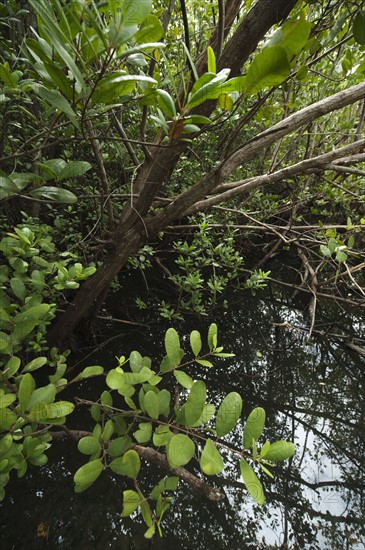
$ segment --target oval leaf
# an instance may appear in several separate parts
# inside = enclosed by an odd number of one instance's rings
[[[167,457],[171,468],[175,469],[179,467],[188,463],[194,455],[195,451],[195,445],[193,441],[186,435],[182,434],[175,434],[171,439],[168,445],[167,450]]]
[[[264,454],[265,460],[269,460],[275,462],[283,461],[289,458],[294,455],[296,448],[294,443],[282,440],[275,442],[271,444],[267,452]]]
[[[251,467],[245,459],[241,459],[240,464],[240,468],[243,481],[247,489],[255,501],[260,505],[264,505],[265,499],[263,489],[261,483],[257,477],[255,473]]]
[[[253,409],[248,418],[245,425],[243,439],[243,445],[244,449],[249,449],[253,443],[253,438],[256,442],[262,434],[265,422],[266,416],[265,409],[258,407]]]
[[[208,439],[203,450],[200,460],[200,466],[203,472],[207,475],[216,475],[224,469],[224,465],[223,460],[218,450],[213,442],[209,439]]]
[[[217,436],[221,437],[227,434],[236,426],[237,422],[241,415],[242,407],[242,399],[240,395],[236,392],[230,392],[222,401],[217,413],[216,422],[216,428]]]
[[[103,469],[103,464],[100,458],[88,463],[79,468],[74,475],[75,491],[77,494],[85,490],[93,484],[100,475]]]
[[[141,465],[139,456],[136,451],[132,450],[128,450],[122,457],[116,458],[109,464],[110,469],[115,473],[119,475],[124,475],[131,478],[135,480],[137,478]]]

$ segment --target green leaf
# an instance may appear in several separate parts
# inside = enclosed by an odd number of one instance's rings
[[[107,386],[113,390],[116,390],[122,388],[125,384],[125,374],[118,366],[117,369],[114,369],[110,370],[106,378],[106,382]]]
[[[72,382],[75,382],[79,380],[84,379],[95,376],[99,376],[99,375],[103,374],[104,370],[103,367],[99,366],[91,366],[87,367],[72,380]]]
[[[142,444],[146,443],[151,439],[152,433],[152,422],[144,423],[141,422],[139,425],[139,429],[135,432],[134,431],[134,436],[138,443]]]
[[[72,204],[77,202],[77,198],[75,194],[65,189],[53,186],[41,186],[29,192],[32,197],[54,201],[67,204]]]
[[[16,356],[12,356],[8,361],[5,366],[3,373],[6,378],[9,378],[15,375],[19,369],[21,364],[21,362],[20,358]]]
[[[159,403],[159,414],[168,417],[170,412],[170,407],[171,395],[169,391],[165,389],[162,389],[157,395]]]
[[[160,480],[160,481],[153,489],[150,494],[151,498],[155,500],[157,500],[164,491],[175,491],[177,488],[179,481],[179,477],[175,476],[171,476]]]
[[[135,0],[124,0],[122,7],[122,12],[123,24],[126,26],[130,26],[137,25],[141,24],[150,13],[152,8],[152,4],[151,0],[138,0],[138,2]]]
[[[109,440],[112,436],[114,432],[114,425],[112,420],[110,419],[108,419],[104,426],[100,439],[105,442],[109,441]]]
[[[289,60],[300,53],[308,41],[310,35],[312,24],[301,17],[296,20],[290,20],[285,23],[276,31],[267,44],[267,46],[279,46],[285,49]]]
[[[175,434],[171,439],[167,447],[167,457],[171,468],[175,469],[188,463],[194,455],[195,451],[195,445],[193,441],[187,436],[183,434]]]
[[[29,400],[28,405],[28,409],[32,409],[36,404],[42,403],[49,404],[53,402],[55,398],[56,394],[56,388],[54,384],[47,384],[49,385],[34,390]]]
[[[214,350],[217,346],[218,328],[216,324],[212,323],[209,328],[208,331],[208,346],[210,350],[210,351]]]
[[[75,406],[73,403],[66,401],[58,401],[48,405],[47,408],[47,419],[53,419],[62,418],[70,414],[74,411]]]
[[[23,302],[24,302],[27,292],[24,282],[20,279],[18,278],[12,278],[10,281],[10,286],[14,294],[17,298]]]
[[[191,426],[200,418],[205,404],[206,396],[206,384],[202,381],[196,381],[192,386],[190,390],[188,398],[184,407],[186,425]]]
[[[27,364],[22,371],[22,373],[26,373],[35,371],[44,366],[47,362],[47,358],[45,357],[39,357],[34,359]]]
[[[214,416],[216,409],[214,405],[215,404],[206,403],[203,408],[201,416],[199,418],[191,427],[197,427],[202,425],[208,423],[210,419]]]
[[[242,399],[240,395],[236,392],[231,392],[223,399],[217,413],[216,422],[216,432],[218,437],[222,437],[230,432],[236,426],[239,419],[241,415],[242,409]]]
[[[240,464],[240,469],[244,484],[254,500],[260,505],[264,505],[265,499],[263,489],[261,484],[255,473],[251,467],[245,459],[241,459]]]
[[[113,458],[120,456],[127,451],[130,446],[131,446],[131,442],[129,438],[124,436],[123,437],[119,437],[110,441],[108,448],[108,454]]]
[[[208,439],[203,450],[200,460],[200,467],[204,474],[209,475],[216,475],[224,469],[224,465],[223,460],[215,444],[209,439]]]
[[[354,19],[353,26],[353,30],[354,38],[357,43],[361,45],[365,45],[365,11],[358,11]]]
[[[17,398],[16,394],[13,394],[9,393],[1,396],[0,397],[0,409],[6,408],[7,407],[13,403]]]
[[[285,49],[279,46],[275,46],[266,48],[255,57],[248,69],[245,82],[245,92],[248,94],[257,93],[266,88],[276,86],[280,84],[286,79],[289,74],[291,69],[287,54]]]
[[[175,119],[176,117],[176,110],[174,102],[172,98],[169,93],[164,90],[157,89],[159,90],[156,90],[158,102],[159,105],[164,114],[168,115],[170,118]]]
[[[155,430],[153,436],[153,443],[156,447],[169,445],[168,444],[169,442],[174,435],[170,430],[168,426],[159,425]]]
[[[159,417],[159,401],[158,397],[154,391],[149,391],[145,394],[144,399],[144,406],[146,410],[147,413],[151,418],[156,419]]]
[[[294,455],[296,448],[294,443],[282,440],[275,442],[271,444],[267,451],[264,455],[265,460],[276,462],[283,461],[289,458]],[[262,451],[261,456],[263,459]]]
[[[179,370],[175,370],[173,373],[178,383],[182,386],[188,389],[190,389],[192,386],[194,382],[192,378],[184,372]]]
[[[22,376],[19,387],[18,396],[19,404],[21,412],[24,413],[28,409],[28,405],[30,397],[35,389],[35,381],[32,375],[28,373]]]
[[[145,17],[142,23],[138,32],[134,35],[134,39],[137,44],[144,43],[156,42],[162,38],[164,34],[164,31],[161,23],[158,17],[154,15],[150,14]]]
[[[131,478],[135,480],[137,478],[141,465],[139,456],[137,452],[133,450],[128,450],[122,457],[116,458],[109,464],[110,469],[115,473],[119,475],[124,475]]]
[[[347,259],[347,255],[344,251],[340,250],[339,249],[336,253],[336,260],[341,263],[346,261]]]
[[[265,422],[266,416],[265,410],[260,407],[253,409],[247,419],[244,430],[243,441],[243,446],[245,450],[251,448],[253,438],[256,442],[262,434]]]
[[[211,73],[216,73],[216,57],[214,51],[211,46],[208,46],[207,51],[207,60],[208,72]]]
[[[75,112],[68,101],[59,91],[55,90],[49,90],[45,87],[40,84],[33,84],[33,88],[35,92],[42,99],[48,103],[53,107],[64,113],[73,125],[77,128],[79,128],[79,124]]]
[[[132,372],[136,373],[140,372],[141,369],[143,365],[143,360],[141,354],[137,351],[132,351],[130,355],[129,362]]]
[[[180,362],[180,342],[179,337],[175,329],[170,328],[166,331],[165,338],[165,347],[167,356],[174,366],[178,366]]]
[[[84,465],[76,471],[74,476],[75,490],[76,493],[79,493],[85,490],[93,484],[100,475],[103,470],[103,465],[102,460],[99,458]]]
[[[193,330],[190,335],[190,342],[191,348],[193,352],[196,357],[198,356],[202,348],[202,342],[200,333],[196,330]]]
[[[87,455],[93,455],[93,454],[101,451],[101,445],[100,441],[96,438],[92,436],[87,436],[80,439],[77,446],[79,451],[84,454]]]
[[[123,511],[122,509],[121,517],[128,517],[135,511],[136,511],[139,505],[140,501],[140,497],[138,493],[132,490],[126,490],[124,491],[123,492]]]
[[[216,75],[207,83],[202,86],[194,93],[194,88],[193,88],[188,100],[187,108],[191,109],[201,104],[210,99],[214,99],[218,98],[221,92],[221,88],[222,84],[226,81],[230,73],[230,69],[224,69]]]
[[[15,325],[13,334],[15,338],[21,340],[25,338],[34,328],[39,322],[48,312],[51,306],[47,304],[41,304],[36,306],[30,307],[15,316],[14,321]]]
[[[92,165],[88,162],[84,161],[70,161],[61,171],[58,175],[58,179],[62,180],[63,179],[75,178],[84,174],[91,169]]]
[[[210,361],[202,359],[195,359],[195,362],[205,367],[206,367],[210,368],[214,366]]]

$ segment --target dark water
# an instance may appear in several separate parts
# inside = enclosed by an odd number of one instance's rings
[[[293,459],[276,470],[275,480],[263,478],[267,504],[261,508],[253,503],[240,481],[237,464],[229,462],[222,476],[210,481],[224,488],[226,499],[218,503],[209,503],[183,485],[164,521],[164,537],[148,541],[142,537],[146,527],[138,520],[120,520],[122,491],[130,486],[123,479],[105,474],[85,493],[74,495],[72,481],[73,473],[85,461],[72,442],[55,443],[49,454],[49,464],[41,468],[32,468],[24,480],[12,480],[7,489],[7,497],[0,507],[1,520],[0,550],[41,548],[60,549],[203,549],[207,548],[236,550],[273,548],[324,549],[365,549],[364,502],[364,357],[346,347],[340,338],[314,334],[308,343],[306,331],[299,328],[308,326],[305,303],[278,288],[271,288],[253,298],[247,293],[233,297],[234,303],[227,314],[217,313],[212,320],[193,319],[183,323],[173,323],[181,336],[196,328],[204,333],[213,319],[219,326],[221,345],[237,354],[234,359],[217,361],[215,369],[200,369],[198,376],[205,372],[207,385],[212,388],[210,396],[220,396],[230,391],[238,391],[244,399],[244,419],[254,406],[263,406],[267,413],[265,437],[271,440],[288,439],[297,443],[297,453]],[[160,358],[164,332],[172,323],[155,320],[149,327],[128,330],[122,326],[119,333],[83,363],[115,367],[115,355],[129,354],[134,348],[154,358]],[[357,338],[356,344],[365,348],[365,336],[360,314],[345,305],[341,309],[327,303],[325,310],[318,312],[316,328],[324,333],[342,334]],[[94,382],[84,381],[79,390],[79,396],[97,397],[99,391]],[[151,486],[161,478],[161,473],[149,468],[143,474],[145,487]],[[49,527],[48,538],[37,536],[37,528],[42,522]],[[239,446],[240,434],[232,436],[232,443]],[[118,309],[118,300],[113,298],[114,314]]]

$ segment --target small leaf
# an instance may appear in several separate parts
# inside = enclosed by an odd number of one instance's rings
[[[190,342],[191,348],[193,352],[196,357],[198,356],[202,348],[202,342],[200,333],[196,330],[193,330],[190,335]]]
[[[139,425],[139,429],[135,432],[134,431],[134,436],[138,443],[142,444],[146,443],[151,439],[152,433],[152,422],[144,423],[141,422]]]
[[[135,480],[137,478],[141,465],[139,456],[137,452],[133,450],[128,450],[122,457],[116,458],[109,464],[110,469],[115,473],[119,475],[124,475],[131,478]]]
[[[217,346],[218,328],[216,324],[212,323],[209,328],[208,331],[208,344],[210,351],[213,351]]]
[[[208,439],[203,450],[200,460],[200,465],[203,472],[207,475],[216,475],[224,469],[224,465],[223,460],[217,448],[213,442],[209,439]]]
[[[265,410],[260,407],[253,409],[248,418],[245,425],[243,439],[243,445],[244,449],[249,449],[252,445],[252,440],[257,441],[262,434],[265,422],[266,416]]]
[[[261,484],[255,473],[251,467],[245,459],[241,459],[240,464],[240,468],[242,477],[245,485],[247,489],[255,501],[260,505],[264,505],[265,499],[263,489]]]
[[[77,470],[74,476],[75,490],[76,493],[79,493],[85,490],[93,484],[100,475],[103,470],[103,465],[102,460],[99,458],[84,465]]]
[[[241,415],[242,407],[242,399],[240,395],[236,392],[231,392],[223,399],[217,413],[216,422],[216,431],[218,437],[222,437],[230,432],[236,426],[239,419]]]
[[[168,445],[167,450],[167,455],[168,461],[172,469],[175,469],[188,463],[194,455],[195,451],[195,445],[193,441],[186,435],[182,434],[175,434],[171,439]]]
[[[87,455],[92,455],[97,452],[101,451],[101,446],[100,441],[96,438],[92,436],[87,436],[80,439],[77,446],[79,451],[84,454]]]
[[[208,72],[212,73],[216,73],[216,59],[214,51],[211,46],[208,46],[207,51],[207,58]]]
[[[180,362],[180,342],[179,337],[175,329],[170,328],[166,331],[165,340],[165,347],[167,356],[173,364],[174,366],[178,366]]]
[[[121,515],[121,517],[127,517],[131,515],[138,508],[140,501],[140,497],[138,493],[132,490],[127,490],[123,491],[123,509]]]
[[[144,406],[146,410],[147,413],[151,418],[156,419],[159,417],[159,401],[158,397],[154,391],[148,391],[144,397]]]
[[[178,383],[182,386],[188,389],[190,389],[192,386],[194,382],[192,378],[184,372],[179,370],[175,370],[174,373],[173,373]]]
[[[72,380],[72,382],[75,382],[79,380],[84,379],[91,377],[96,376],[103,374],[104,370],[103,367],[99,366],[90,366],[88,367],[87,367]]]
[[[39,357],[34,359],[26,365],[22,371],[22,373],[26,373],[31,372],[37,370],[42,367],[47,363],[47,358],[45,357]]]

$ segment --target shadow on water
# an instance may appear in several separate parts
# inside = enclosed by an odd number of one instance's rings
[[[265,476],[266,505],[260,508],[251,501],[240,480],[236,463],[229,461],[223,475],[211,481],[224,488],[226,499],[218,504],[205,501],[188,489],[179,492],[164,522],[164,537],[148,541],[143,536],[146,527],[137,519],[120,520],[122,490],[129,487],[127,481],[105,473],[87,492],[77,495],[73,493],[72,473],[86,461],[71,442],[55,443],[49,454],[49,463],[40,469],[32,467],[25,479],[10,481],[5,501],[0,505],[1,527],[0,543],[2,549],[124,549],[226,549],[236,550],[268,548],[365,549],[364,502],[364,358],[344,345],[343,340],[326,333],[342,334],[354,338],[365,349],[365,333],[361,334],[361,318],[358,311],[343,315],[340,309],[329,303],[318,315],[316,328],[322,332],[307,340],[307,332],[298,327],[308,326],[304,311],[306,305],[274,286],[253,298],[246,293],[230,309],[225,316],[222,312],[213,319],[219,325],[220,341],[227,351],[235,351],[236,358],[221,361],[205,375],[211,396],[221,396],[230,391],[238,391],[244,399],[244,419],[254,406],[263,406],[267,413],[265,438],[272,440],[287,439],[295,441],[298,451],[291,461],[277,468],[274,481]],[[163,335],[170,324],[157,320],[147,328],[132,330],[112,339],[86,360],[85,364],[101,364],[106,368],[115,366],[115,355],[128,354],[134,349],[157,359],[161,358]],[[174,324],[181,336],[196,328],[205,334],[209,321],[200,320]],[[150,467],[142,475],[147,487],[161,479],[161,473]],[[83,381],[79,395],[100,393],[95,381]],[[231,443],[239,448],[242,435],[238,430],[231,436]],[[49,528],[48,538],[37,535],[37,529],[42,523]]]

